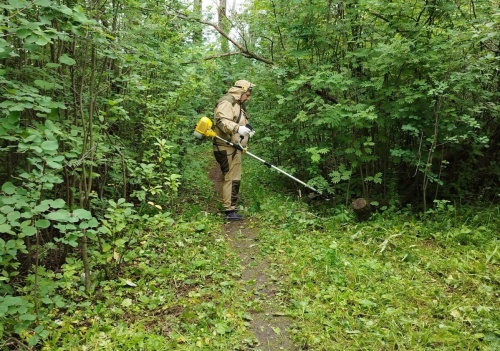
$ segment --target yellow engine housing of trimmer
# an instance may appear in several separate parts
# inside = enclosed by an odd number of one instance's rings
[[[213,125],[212,121],[207,117],[202,117],[199,121],[195,128],[194,135],[196,138],[201,139],[204,137],[212,137],[212,138],[216,136],[215,132],[211,129]]]

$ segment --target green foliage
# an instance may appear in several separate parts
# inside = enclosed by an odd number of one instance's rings
[[[497,288],[498,266],[498,241],[495,234],[498,230],[497,208],[469,211],[460,211],[446,204],[436,209],[439,213],[434,219],[419,219],[409,212],[397,213],[391,210],[378,214],[369,222],[355,223],[352,216],[341,217],[341,208],[317,214],[312,213],[305,205],[274,195],[260,198],[262,211],[258,213],[259,221],[264,221],[259,238],[263,256],[271,260],[272,276],[286,277],[280,290],[286,294],[281,298],[286,302],[288,315],[293,317],[292,337],[300,347],[315,350],[340,347],[344,349],[377,348],[420,349],[496,349],[499,341],[499,332],[495,322],[499,317],[495,311],[498,307],[494,292]]]
[[[95,259],[92,264],[98,267],[102,267],[106,273],[106,277],[114,278],[117,270],[121,264],[129,261],[134,257],[130,250],[138,241],[138,237],[142,229],[142,225],[150,216],[140,217],[133,208],[133,204],[125,202],[125,199],[122,198],[117,201],[109,200],[104,217],[100,221],[100,225],[97,231],[87,235],[96,245],[99,249],[94,253]],[[168,218],[168,213],[162,214]]]
[[[332,205],[327,220],[291,201],[298,193],[298,184],[263,167],[243,181],[243,209],[254,214],[269,213],[263,220],[282,246],[292,242],[312,248],[312,257],[292,246],[282,249],[304,259],[289,270],[290,312],[304,322],[296,338],[311,349],[334,334],[339,324],[346,333],[337,339],[365,347],[356,336],[362,332],[371,335],[378,324],[399,325],[399,329],[382,329],[378,342],[415,349],[415,340],[434,349],[449,342],[462,347],[494,346],[498,338],[490,303],[492,283],[479,277],[498,262],[493,210],[470,215],[464,220],[455,201],[495,198],[498,173],[498,10],[486,2],[465,3],[444,1],[434,4],[366,1],[358,2],[255,0],[234,21],[246,48],[275,62],[269,67],[241,56],[225,56],[209,40],[200,45],[200,24],[182,19],[192,11],[181,1],[133,3],[75,2],[10,0],[0,5],[0,74],[0,264],[0,308],[2,348],[81,349],[81,344],[106,349],[158,349],[158,345],[179,349],[201,347],[225,349],[245,346],[247,316],[241,306],[227,307],[236,294],[233,272],[237,265],[215,230],[219,220],[207,215],[214,192],[199,179],[210,158],[193,158],[192,129],[200,115],[211,115],[214,101],[235,80],[245,78],[257,83],[249,108],[257,133],[252,144],[262,156],[321,190],[349,202],[352,197],[389,198],[391,204],[412,202],[429,223],[409,216],[408,224],[393,223],[386,216],[397,213],[396,207],[375,216],[373,226],[352,225],[352,212]],[[422,317],[401,302],[408,299],[417,305],[424,281],[408,283],[408,291],[383,297],[395,282],[383,276],[407,277],[399,264],[427,278],[435,292],[422,292],[429,302],[422,310]],[[436,282],[443,270],[447,287],[465,293],[469,306],[453,299]],[[340,303],[339,311],[352,308],[359,318],[343,314],[336,320],[327,320],[332,299]],[[380,271],[381,288],[359,283]],[[289,194],[277,204],[266,197],[270,189]],[[113,322],[126,313],[129,317],[147,311],[145,320],[127,319],[128,324]],[[326,228],[353,239],[352,252],[342,236],[328,237]],[[318,238],[300,239],[296,230],[318,232]],[[472,267],[466,267],[456,255],[463,248]],[[426,244],[430,241],[439,256],[433,262]],[[278,243],[265,241],[267,253],[274,253]],[[468,287],[483,293],[477,299],[468,295]],[[352,256],[360,260],[359,270],[352,271]],[[433,316],[444,312],[442,329]],[[417,328],[416,340],[404,336]],[[316,281],[323,269],[331,275]],[[471,337],[468,345],[458,333]],[[296,295],[296,284],[306,282]],[[322,324],[327,337],[316,327]],[[211,55],[217,60],[200,60]]]
[[[227,244],[217,228],[220,223],[219,218],[200,215],[188,222],[175,223],[159,215],[148,218],[148,229],[134,234],[135,243],[130,243],[128,255],[132,260],[122,268],[121,278],[97,281],[95,297],[90,301],[65,306],[72,312],[59,315],[58,325],[51,325],[51,336],[42,346],[49,349],[78,350],[83,345],[91,349],[100,345],[105,349],[134,349],[155,350],[160,346],[180,350],[189,349],[197,345],[202,345],[225,349],[241,343],[239,339],[245,332],[245,321],[235,296],[238,260],[227,252]],[[83,290],[78,274],[82,267],[75,261],[69,261],[64,267],[65,276],[71,279],[65,283],[66,294],[70,293],[69,286],[81,294]]]
[[[60,328],[66,332],[72,329],[58,324],[59,309],[68,310],[75,308],[75,300],[85,301],[97,290],[100,280],[106,277],[116,277],[135,256],[131,253],[149,217],[170,224],[172,220],[168,208],[173,208],[182,184],[182,155],[187,140],[183,137],[192,120],[196,119],[201,100],[193,101],[194,92],[205,90],[207,83],[198,70],[183,66],[186,38],[176,27],[179,22],[161,15],[142,18],[140,7],[108,7],[95,4],[42,1],[29,2],[20,0],[1,4],[0,24],[5,34],[0,40],[0,129],[2,166],[0,172],[2,191],[0,198],[0,260],[2,264],[0,290],[7,303],[0,309],[7,322],[2,324],[2,340],[8,340],[8,345],[32,348]],[[164,12],[151,2],[149,9]]]
[[[401,202],[412,202],[426,210],[428,200],[470,197],[499,176],[495,170],[482,164],[475,155],[481,155],[487,164],[498,156],[490,147],[497,148],[497,140],[489,127],[498,125],[496,75],[493,54],[497,45],[498,32],[492,30],[498,23],[498,13],[484,2],[475,5],[444,2],[434,6],[419,4],[375,2],[371,1],[334,3],[326,1],[255,1],[244,17],[250,24],[255,43],[269,42],[275,45],[255,45],[264,55],[276,57],[279,67],[250,68],[247,73],[267,77],[257,85],[264,91],[257,101],[259,113],[264,114],[254,126],[261,125],[267,136],[267,148],[292,164],[302,166],[297,170],[316,180],[319,175],[348,200],[353,196],[376,197],[387,196],[387,188],[391,186]],[[341,167],[354,172],[346,185],[338,182]],[[370,139],[373,144],[368,152],[363,151],[363,144]],[[325,154],[319,154],[311,150],[330,150]],[[478,25],[486,18],[487,26]],[[467,186],[459,181],[468,178]],[[474,167],[483,169],[478,173],[474,172]],[[274,144],[279,141],[279,152]]]

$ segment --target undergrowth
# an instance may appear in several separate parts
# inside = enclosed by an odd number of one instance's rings
[[[61,327],[45,348],[52,350],[59,344],[61,350],[80,350],[83,343],[85,350],[176,350],[191,349],[197,345],[225,349],[238,345],[246,331],[244,319],[237,303],[233,303],[235,280],[238,276],[238,263],[232,255],[228,253],[224,238],[216,223],[203,213],[187,222],[174,223],[169,227],[159,226],[150,228],[150,233],[144,236],[135,251],[134,260],[125,265],[119,279],[100,282],[96,294],[91,300],[78,304],[70,314],[65,314],[60,321]]]
[[[258,185],[264,171],[256,168],[248,189],[250,202],[258,202],[259,211],[255,213],[261,224],[260,242],[262,246],[262,254],[273,261],[274,274],[289,277],[283,283],[283,296],[289,315],[294,318],[293,338],[302,350],[496,350],[500,347],[499,274],[500,257],[498,235],[500,228],[500,207],[458,209],[450,206],[439,206],[423,215],[393,208],[372,215],[369,221],[358,222],[350,210],[342,206],[327,206],[312,207],[291,196],[281,196]]]
[[[169,210],[153,204],[144,216],[135,216],[135,221],[124,228],[132,234],[122,252],[110,254],[106,264],[114,269],[106,269],[92,261],[92,290],[86,293],[84,286],[83,263],[77,255],[69,256],[59,271],[47,271],[40,275],[39,285],[53,287],[44,300],[39,310],[43,327],[31,335],[26,333],[8,337],[0,343],[0,349],[5,350],[108,350],[174,350],[213,349],[224,350],[235,349],[254,342],[247,328],[249,319],[237,285],[241,270],[238,257],[229,250],[225,234],[221,229],[222,219],[217,212],[213,186],[205,176],[212,163],[205,144],[189,150],[190,165],[182,175],[183,183],[179,200]],[[32,283],[26,285],[25,289],[30,290]]]
[[[499,265],[498,233],[500,228],[500,208],[461,209],[446,207],[423,216],[395,208],[374,215],[367,221],[359,223],[349,209],[331,202],[320,206],[311,206],[279,185],[285,183],[281,176],[246,158],[242,186],[241,210],[260,231],[258,243],[261,253],[268,262],[271,275],[284,278],[276,281],[277,291],[276,298],[284,307],[293,325],[290,335],[301,350],[496,350],[500,346]],[[113,277],[104,277],[95,271],[92,295],[85,294],[81,280],[82,264],[78,257],[69,258],[60,273],[58,296],[66,303],[46,305],[46,315],[52,322],[46,326],[42,350],[252,350],[256,342],[249,330],[251,301],[247,301],[240,285],[241,271],[239,259],[229,248],[217,207],[212,185],[205,176],[212,164],[208,146],[202,145],[192,154],[193,166],[183,176],[185,183],[172,215],[159,212],[151,215]],[[12,349],[14,343],[8,339],[1,347]],[[17,349],[32,349],[26,345],[16,344]],[[48,271],[44,279],[53,279]]]

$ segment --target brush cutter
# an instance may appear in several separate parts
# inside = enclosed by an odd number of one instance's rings
[[[203,137],[208,137],[215,138],[236,149],[241,151],[246,154],[256,159],[261,162],[265,165],[271,168],[276,170],[313,191],[318,194],[322,194],[319,191],[300,180],[286,172],[255,155],[250,152],[240,144],[241,143],[236,144],[217,136],[215,132],[211,129],[213,124],[211,120],[207,117],[202,117],[196,126],[194,132],[194,136],[199,139],[203,139]]]

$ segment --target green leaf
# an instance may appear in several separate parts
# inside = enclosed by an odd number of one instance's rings
[[[21,321],[22,320],[27,321],[32,321],[36,320],[36,315],[32,314],[25,313],[27,314],[23,314],[19,317]]]
[[[45,219],[39,219],[41,220],[37,220],[35,224],[37,228],[44,229],[48,228],[50,225],[50,221],[49,221]]]
[[[81,23],[85,23],[88,22],[88,18],[86,17],[84,13],[84,9],[79,5],[77,6],[75,6],[72,14],[74,19],[75,20]]]
[[[84,219],[91,219],[92,217],[92,215],[90,211],[83,209],[77,209],[73,211],[73,213],[77,218]]]
[[[35,0],[35,4],[43,7],[51,7],[53,5],[51,0]]]
[[[58,208],[63,208],[66,204],[66,202],[62,199],[57,199],[53,201],[52,200],[52,205],[51,205],[52,207],[57,209]]]
[[[58,142],[53,140],[46,140],[48,141],[44,141],[41,145],[42,149],[46,151],[53,151],[58,149]]]
[[[14,8],[21,9],[27,7],[28,7],[29,4],[24,0],[9,0],[8,2],[10,6]]]
[[[24,39],[33,33],[34,32],[30,29],[25,27],[21,27],[23,28],[19,28],[16,32],[16,34],[19,38]]]
[[[7,206],[4,206],[0,208],[0,212],[5,213],[3,214],[7,214],[15,210],[14,209],[14,208],[10,206],[6,205]]]
[[[59,62],[67,65],[71,66],[76,64],[76,61],[72,58],[67,55],[68,54],[63,54],[63,55],[59,57]]]
[[[73,247],[77,247],[78,245],[78,236],[73,233],[69,234],[66,241],[65,242],[71,246]]]
[[[31,348],[37,344],[39,342],[40,338],[38,335],[35,335],[31,337],[28,340],[28,346],[30,346],[30,348]]]
[[[57,63],[52,63],[50,62],[45,65],[49,68],[59,68],[61,65]]]
[[[131,306],[133,302],[132,301],[130,298],[127,298],[123,300],[121,304],[123,307],[127,307]]]
[[[59,209],[59,210],[50,213],[46,215],[46,218],[50,220],[57,221],[69,221],[71,215],[67,210],[63,209]]]
[[[41,88],[45,90],[49,90],[54,89],[54,88],[56,84],[51,82],[49,82],[42,80],[36,80],[35,79],[34,84]]]
[[[93,228],[97,227],[99,224],[99,222],[94,218],[89,219],[91,220],[86,221],[82,221],[79,226],[80,229],[84,229]]]
[[[115,241],[115,246],[119,248],[125,247],[124,246],[126,242],[126,240],[121,238]]]
[[[0,224],[0,233],[11,233],[11,226],[9,224],[3,223],[5,224]]]
[[[9,100],[6,100],[0,103],[0,108],[8,108],[13,105],[14,105],[14,102]]]
[[[16,189],[16,187],[11,182],[7,182],[2,185],[2,190],[5,194],[10,195],[14,194]]]
[[[53,169],[62,169],[63,167],[63,165],[59,163],[55,162],[54,162],[50,161],[52,162],[47,162],[47,166]]]
[[[37,40],[36,39],[35,44],[40,45],[38,46],[43,46],[49,43],[50,41],[51,40],[44,35],[41,36],[39,36]]]
[[[32,236],[36,234],[37,233],[37,229],[35,227],[29,226],[25,226],[27,227],[22,228],[22,237],[28,236]]]
[[[57,223],[59,224],[56,224],[53,226],[61,232],[64,233],[66,233],[67,229],[66,231],[66,226],[65,224]]]
[[[98,226],[99,224],[99,223],[96,218],[91,218],[88,222],[88,226],[94,228]]]
[[[72,15],[72,10],[65,5],[61,5],[58,9],[60,12],[65,14],[69,16]]]
[[[363,306],[372,307],[378,306],[377,305],[377,304],[370,300],[366,299],[363,299],[359,301],[359,304]]]
[[[21,213],[18,211],[15,211],[8,213],[7,216],[8,221],[12,223],[13,222],[17,221],[21,216]]]
[[[38,205],[34,207],[34,211],[41,213],[47,211],[50,207],[50,203],[49,205],[48,201],[44,201]]]

